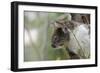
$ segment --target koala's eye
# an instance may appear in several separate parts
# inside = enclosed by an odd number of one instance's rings
[[[69,28],[65,27],[63,29],[64,34],[67,33],[68,33],[68,29]]]

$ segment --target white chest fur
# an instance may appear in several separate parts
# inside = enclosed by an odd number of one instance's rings
[[[85,24],[83,24],[78,26],[71,32],[70,33],[70,39],[68,47],[69,49],[77,54],[79,54],[79,50],[83,53],[84,53],[85,58],[88,58],[90,54],[90,42],[89,31],[88,27],[87,29]]]

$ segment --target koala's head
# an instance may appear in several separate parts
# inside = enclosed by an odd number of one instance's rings
[[[54,34],[52,36],[52,45],[50,45],[54,48],[58,48],[64,45],[65,42],[69,40],[70,36],[69,38],[69,32],[66,30],[67,33],[64,32],[62,28],[57,28],[54,32]]]
[[[74,24],[72,22],[68,21],[56,21],[55,23],[55,27],[52,37],[52,41],[51,42],[53,43],[50,45],[54,48],[58,48],[62,46],[66,43],[67,45],[66,41],[67,43],[70,39],[70,34],[68,29],[72,30],[73,28],[74,30]]]

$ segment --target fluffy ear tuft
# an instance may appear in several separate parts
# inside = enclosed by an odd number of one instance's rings
[[[63,26],[63,22],[59,21],[55,21],[54,23],[54,27],[58,28],[62,28]]]
[[[56,21],[54,24],[54,26],[58,28],[62,26],[61,25],[60,23]]]

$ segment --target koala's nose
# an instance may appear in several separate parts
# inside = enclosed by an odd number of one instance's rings
[[[54,48],[56,48],[56,46],[54,44],[50,45]]]

